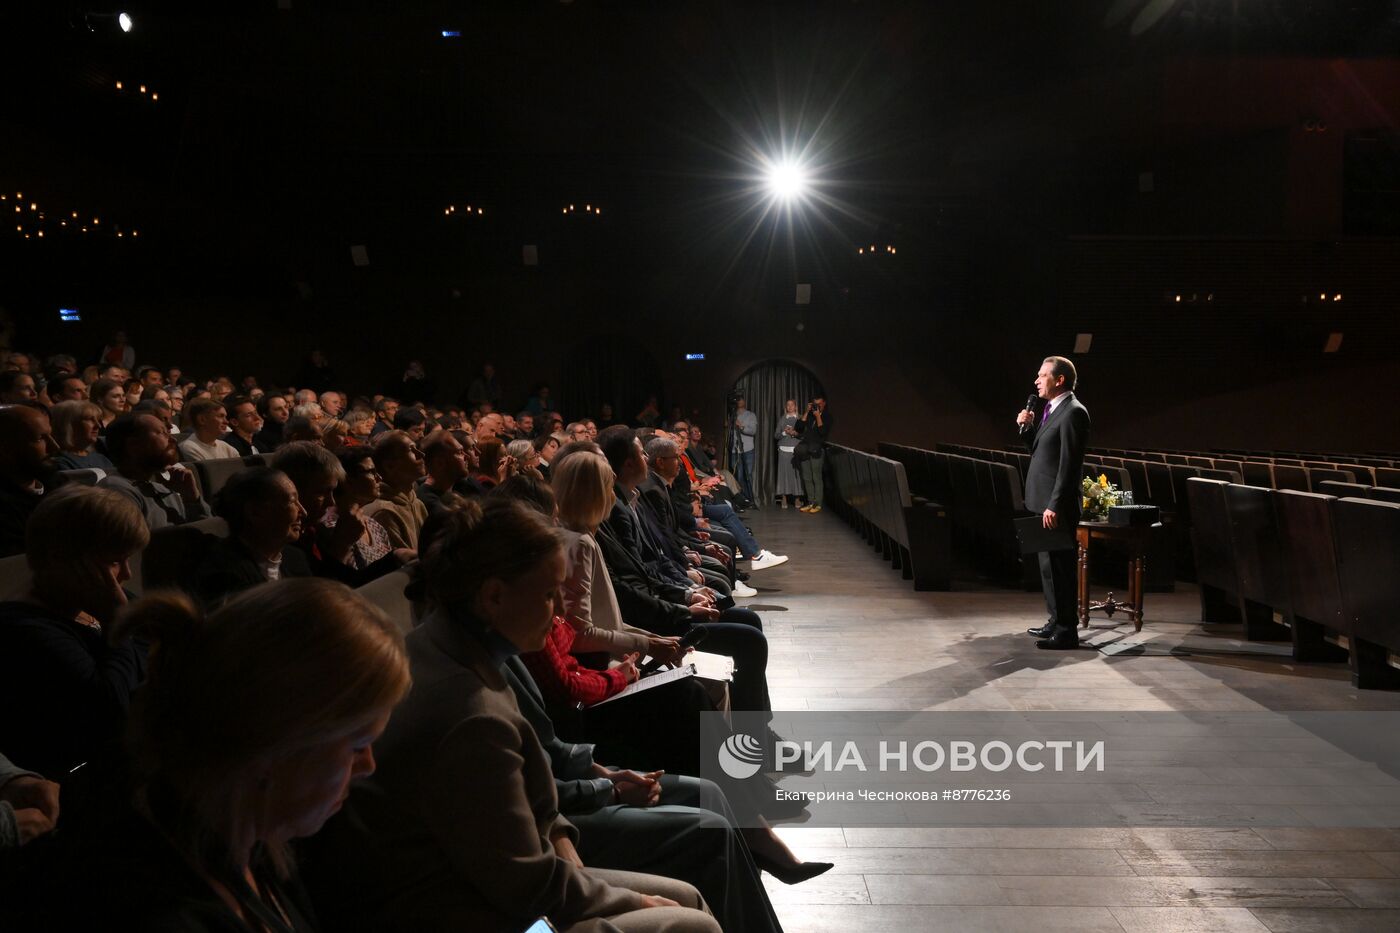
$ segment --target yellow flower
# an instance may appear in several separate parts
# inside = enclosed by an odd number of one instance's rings
[[[1100,486],[1106,489],[1109,485],[1106,474],[1100,474],[1098,481]]]
[[[1082,499],[1082,509],[1088,510],[1089,506],[1090,500],[1086,497]]]

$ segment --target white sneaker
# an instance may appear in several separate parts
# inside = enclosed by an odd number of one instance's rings
[[[740,598],[745,598],[754,596],[758,594],[757,590],[749,586],[742,581],[736,580],[731,590],[732,596]]]
[[[757,556],[753,559],[749,569],[753,571],[765,569],[783,564],[790,559],[786,556],[775,555],[766,550],[761,550]]]

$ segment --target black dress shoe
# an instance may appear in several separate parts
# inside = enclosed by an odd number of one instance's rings
[[[767,872],[784,883],[790,885],[797,884],[815,877],[831,869],[834,863],[820,862],[800,862],[788,865],[781,865],[769,857],[758,853],[752,853],[755,865],[761,870]]]
[[[1071,650],[1080,648],[1077,632],[1071,630],[1061,630],[1047,638],[1036,641],[1037,648],[1047,650]]]
[[[1040,639],[1048,638],[1054,635],[1056,626],[1052,623],[1047,623],[1039,628],[1028,628],[1027,634]]]

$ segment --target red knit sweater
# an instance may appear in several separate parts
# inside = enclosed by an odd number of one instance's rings
[[[521,654],[521,658],[536,681],[547,701],[554,703],[574,704],[581,703],[586,705],[596,703],[619,692],[627,686],[625,675],[617,668],[601,671],[583,667],[570,652],[575,639],[575,629],[562,617],[555,617],[543,650]]]

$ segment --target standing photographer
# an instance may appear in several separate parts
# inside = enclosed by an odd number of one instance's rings
[[[824,446],[830,431],[831,419],[824,397],[819,396],[809,402],[803,416],[797,421],[796,428],[800,436],[800,441],[792,459],[800,466],[807,503],[799,510],[813,515],[821,511],[823,500],[823,468]]]
[[[756,452],[755,439],[758,428],[757,416],[747,409],[746,399],[742,396],[737,396],[734,401],[735,412],[732,424],[733,437],[731,448],[737,456],[734,465],[734,472],[739,483],[747,506],[757,507],[753,486],[753,475]]]

